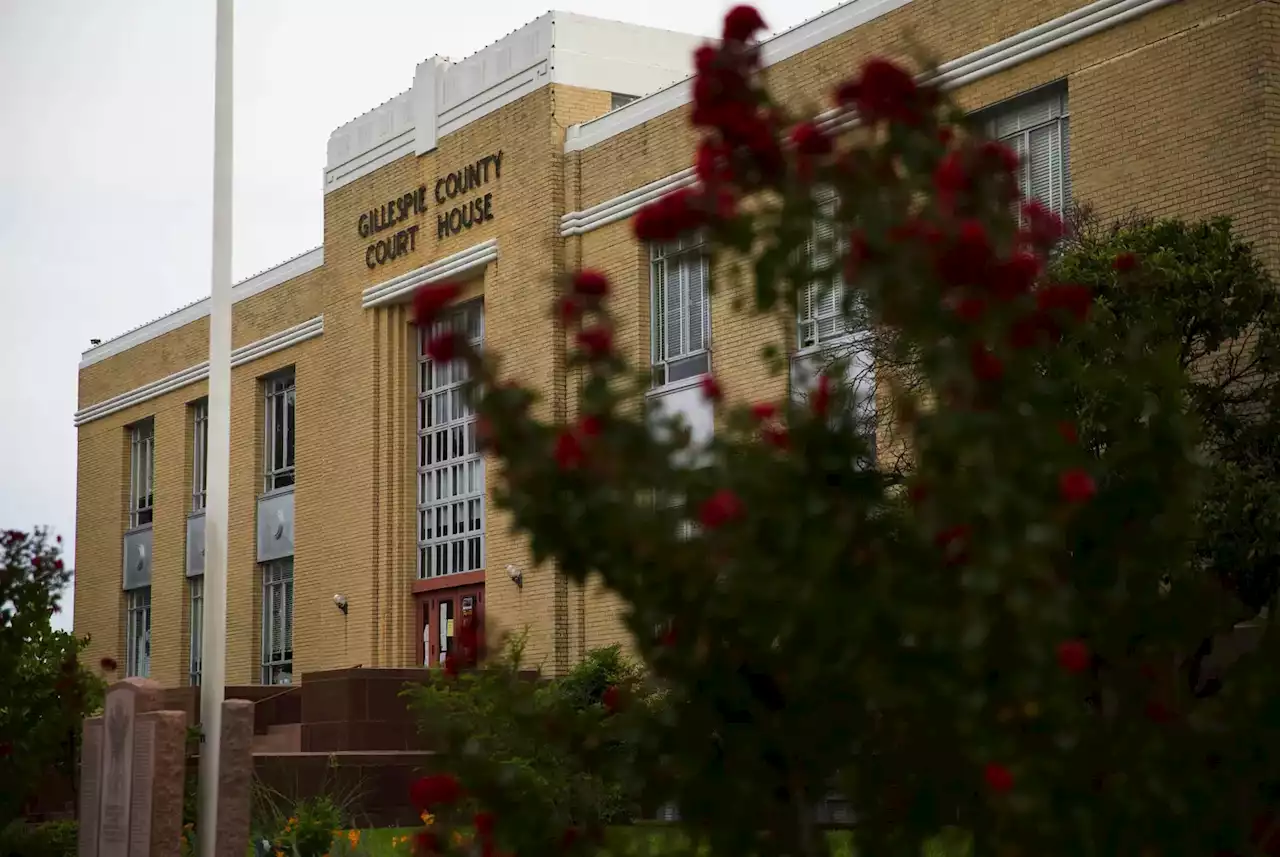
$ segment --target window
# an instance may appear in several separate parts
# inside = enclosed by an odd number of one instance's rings
[[[291,371],[266,380],[266,424],[265,428],[266,446],[264,460],[265,491],[269,492],[294,485],[295,479],[295,454],[294,445],[295,423],[295,374]]]
[[[651,250],[651,297],[653,384],[660,386],[703,375],[710,371],[709,357],[710,329],[707,290],[707,263],[701,236],[689,235],[667,244],[653,246]]]
[[[477,446],[475,416],[464,388],[469,373],[464,361],[436,362],[425,355],[426,344],[435,333],[450,327],[466,335],[476,347],[482,346],[484,334],[484,306],[478,302],[463,307],[449,318],[436,323],[433,329],[419,328],[418,369],[418,578],[424,579],[485,568],[484,506],[485,502],[484,465]]]
[[[611,105],[610,110],[616,110],[636,100],[638,100],[639,96],[616,93],[611,93]]]
[[[126,591],[126,677],[148,677],[150,661],[151,601],[151,589],[149,586]]]
[[[1021,160],[1019,183],[1026,198],[1039,200],[1047,207],[1061,215],[1066,215],[1071,199],[1071,186],[1069,162],[1069,116],[1067,94],[1064,89],[1055,88],[1047,92],[1043,90],[1021,96],[995,109],[986,120],[988,134],[1004,143],[1017,152]]]
[[[129,509],[129,529],[134,529],[151,524],[153,519],[154,463],[154,420],[149,418],[131,426],[131,455]]]
[[[804,252],[816,274],[815,280],[802,290],[799,296],[797,327],[799,348],[803,350],[828,344],[850,333],[852,328],[843,310],[845,292],[839,259],[845,242],[837,240],[835,218],[837,201],[833,189],[823,189],[817,196],[819,215],[814,224],[812,234],[806,243]]]
[[[262,564],[262,685],[286,685],[292,683],[293,558],[288,558]]]
[[[189,587],[190,619],[189,624],[189,685],[198,687],[201,683],[203,631],[203,577],[194,577],[188,579]]]
[[[193,467],[192,512],[202,512],[206,506],[207,477],[208,425],[208,399],[196,403],[191,407],[193,422]]]

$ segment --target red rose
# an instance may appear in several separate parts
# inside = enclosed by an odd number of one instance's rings
[[[586,355],[590,359],[599,359],[609,356],[612,345],[612,333],[607,327],[597,326],[581,331],[576,339]]]
[[[1078,674],[1084,671],[1089,667],[1091,660],[1089,649],[1083,641],[1077,639],[1065,641],[1059,644],[1056,652],[1059,665],[1066,671],[1073,674]]]
[[[715,62],[719,55],[717,48],[713,45],[705,44],[698,47],[694,53],[694,64],[696,72],[700,74],[705,73],[714,66]]]
[[[823,374],[819,376],[812,399],[811,406],[814,414],[819,417],[825,417],[829,410],[831,399],[831,381],[828,375]]]
[[[695,205],[698,196],[694,188],[684,187],[664,196],[640,209],[636,216],[633,226],[636,237],[642,241],[669,241],[690,230],[698,228],[705,222],[705,213]]]
[[[968,525],[960,524],[939,531],[934,538],[935,545],[942,550],[945,556],[947,565],[952,566],[964,564],[968,559],[968,552],[971,529]]]
[[[565,325],[569,325],[578,320],[581,316],[583,308],[576,298],[570,295],[558,299],[556,307],[558,316]]]
[[[702,525],[708,529],[717,529],[741,517],[744,511],[741,501],[734,492],[726,488],[722,488],[702,503],[699,513],[699,518]]]
[[[100,667],[107,672],[113,672],[117,670],[118,666],[116,660],[108,656],[104,656],[100,661]]]
[[[1023,240],[1032,246],[1042,249],[1049,249],[1063,236],[1065,229],[1062,219],[1039,201],[1033,199],[1022,206],[1022,214],[1027,226],[1021,233]]]
[[[704,397],[713,402],[718,402],[722,400],[723,396],[722,390],[717,380],[711,375],[704,375],[699,383]]]
[[[433,360],[441,362],[451,361],[457,357],[461,342],[460,338],[454,331],[445,331],[431,338],[427,344],[426,353]]]
[[[451,678],[455,678],[460,674],[461,666],[459,659],[452,653],[447,653],[443,661],[443,670],[446,675]]]
[[[758,421],[764,421],[773,418],[777,412],[776,406],[771,403],[758,403],[751,406],[751,413],[754,419]]]
[[[881,58],[872,58],[864,64],[858,86],[854,94],[854,102],[865,120],[872,123],[881,120],[895,121],[911,124],[918,124],[921,113],[921,105],[915,80],[909,72],[892,62]]]
[[[494,829],[495,817],[492,813],[482,811],[476,813],[473,817],[473,826],[477,834],[482,837],[490,837]]]
[[[591,270],[584,270],[577,273],[573,281],[574,291],[581,295],[593,297],[602,297],[608,294],[609,284],[604,274]]]
[[[60,559],[56,559],[54,563],[54,568],[58,571],[62,571],[64,567],[63,561]]]
[[[1058,422],[1057,428],[1060,435],[1068,444],[1075,445],[1078,441],[1078,435],[1076,427],[1070,422],[1066,421]]]
[[[1025,251],[1017,251],[1006,260],[997,263],[993,270],[990,286],[991,292],[1000,300],[1012,300],[1030,291],[1041,270],[1041,261],[1036,255]]]
[[[1037,306],[1042,312],[1049,313],[1061,311],[1066,313],[1082,323],[1087,317],[1092,300],[1092,296],[1087,286],[1076,284],[1053,283],[1037,291],[1036,296]]]
[[[1012,773],[1005,767],[997,763],[988,763],[984,769],[984,779],[988,788],[999,794],[1007,793],[1013,788],[1014,782]]]
[[[587,415],[582,417],[579,423],[579,429],[582,434],[587,437],[594,437],[600,435],[602,428],[602,423],[600,418],[595,415]]]
[[[729,169],[729,149],[722,143],[704,138],[699,146],[695,160],[695,172],[700,181],[706,184],[712,184],[730,178]]]
[[[428,324],[438,316],[441,310],[460,296],[463,290],[461,285],[450,283],[435,283],[422,286],[415,291],[413,302],[415,322],[420,325]]]
[[[971,323],[978,323],[985,314],[987,306],[983,299],[973,296],[964,296],[955,302],[954,309],[956,315],[964,321]]]
[[[620,710],[621,696],[619,688],[615,685],[611,685],[602,693],[602,703],[605,709],[611,714],[615,713]]]
[[[575,827],[569,827],[563,832],[560,844],[561,850],[566,851],[571,849],[580,837],[579,830]]]
[[[948,147],[952,141],[954,136],[954,130],[949,126],[944,126],[938,129],[936,137],[938,142],[944,147]]]
[[[1055,321],[1042,311],[1018,318],[1014,323],[1009,334],[1009,342],[1015,348],[1020,350],[1029,348],[1047,341],[1057,341],[1060,337],[1061,333]]]
[[[584,451],[578,438],[575,433],[566,430],[561,432],[557,437],[553,454],[558,467],[562,470],[569,470],[577,468],[585,459]]]
[[[980,148],[980,154],[984,161],[991,164],[998,169],[1007,173],[1014,173],[1020,165],[1020,159],[1016,151],[1006,145],[996,141],[989,140],[984,142]]]
[[[937,264],[938,274],[946,284],[952,286],[981,285],[989,275],[991,264],[991,245],[985,228],[980,221],[970,219],[962,222],[955,239],[939,256]]]
[[[417,833],[416,838],[417,853],[423,857],[440,853],[440,844],[438,838],[434,832],[429,830],[422,830]]]
[[[661,636],[659,641],[662,646],[667,647],[671,647],[676,644],[678,637],[674,624],[670,624],[664,631]]]
[[[1085,470],[1076,468],[1065,471],[1059,476],[1059,492],[1062,499],[1067,502],[1076,504],[1086,502],[1096,494],[1096,486],[1092,477]]]
[[[723,39],[727,42],[745,42],[754,36],[756,32],[764,29],[766,25],[758,10],[749,5],[739,5],[730,9],[724,18]]]
[[[1111,265],[1116,272],[1125,273],[1132,271],[1137,265],[1138,260],[1134,253],[1125,251],[1116,255]]]
[[[829,154],[833,149],[833,141],[812,122],[802,122],[791,131],[791,141],[800,154],[810,156],[819,156]]]
[[[927,485],[921,482],[912,482],[907,489],[907,495],[910,502],[914,505],[919,505],[927,498],[929,493]]]
[[[10,742],[4,741],[6,742],[0,742],[0,758],[12,756],[13,751],[13,747]]]
[[[789,446],[789,434],[787,430],[779,426],[766,426],[762,431],[762,438],[769,444],[780,450],[786,450]]]
[[[934,170],[933,179],[934,188],[944,209],[952,208],[958,195],[968,190],[970,183],[970,178],[962,157],[959,152],[953,151],[945,155]]]
[[[970,363],[972,372],[977,379],[986,382],[993,382],[998,380],[1002,377],[1004,368],[1001,360],[985,346],[979,343],[974,343],[970,351]]]
[[[410,788],[410,800],[416,808],[424,812],[436,806],[455,804],[462,795],[463,791],[457,779],[449,774],[443,773],[424,776],[415,781]]]

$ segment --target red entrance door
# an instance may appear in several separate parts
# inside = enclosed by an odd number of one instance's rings
[[[418,597],[418,621],[421,641],[418,650],[419,662],[428,667],[443,666],[445,656],[453,650],[457,627],[466,619],[482,625],[483,621],[483,584],[440,590],[423,593]]]

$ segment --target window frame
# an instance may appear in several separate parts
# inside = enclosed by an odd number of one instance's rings
[[[477,417],[466,397],[467,365],[459,359],[439,365],[426,354],[426,343],[435,335],[450,328],[465,335],[475,349],[483,349],[485,330],[485,310],[483,298],[463,304],[430,327],[417,327],[416,481],[415,558],[416,579],[425,580],[486,569],[487,549],[486,521],[487,511],[485,462],[477,444]]]
[[[290,368],[263,378],[264,402],[264,434],[263,467],[264,494],[292,488],[296,483],[296,374],[294,368]],[[275,448],[274,437],[277,420],[283,420],[281,447],[278,462]],[[278,400],[280,413],[276,415],[276,404]]]
[[[154,519],[155,459],[155,417],[148,417],[130,425],[130,483],[128,505],[128,530],[136,530],[151,525]],[[139,497],[140,484],[145,481],[147,489],[145,496]]]
[[[1032,135],[1049,128],[1054,130],[1054,144],[1050,158],[1056,157],[1060,165],[1061,174],[1056,184],[1061,199],[1052,199],[1055,186],[1050,161],[1050,200],[1039,200],[1048,208],[1064,218],[1068,213],[1073,199],[1070,164],[1070,105],[1068,88],[1064,82],[1057,82],[1018,95],[1005,101],[983,109],[978,114],[984,131],[988,137],[1009,146],[1019,155],[1018,185],[1021,191],[1019,203],[1033,200],[1030,150]],[[1034,113],[1045,110],[1045,118],[1033,120]],[[1015,127],[1002,130],[1002,122],[1012,122]]]
[[[148,678],[150,673],[152,602],[150,585],[125,591],[126,600],[125,605],[126,656],[125,673],[126,677]]]
[[[293,671],[294,562],[293,557],[286,557],[260,564],[261,586],[261,606],[260,610],[261,626],[261,685],[292,685]],[[280,597],[279,608],[282,614],[280,624],[280,640],[276,636],[273,626],[277,591]]]
[[[191,403],[193,438],[192,481],[192,513],[203,512],[207,506],[208,446],[208,398]]]
[[[653,242],[648,245],[650,288],[650,328],[652,388],[658,390],[690,383],[699,377],[711,373],[712,331],[709,284],[710,272],[705,237],[700,233],[690,233],[669,242]],[[681,314],[683,348],[675,357],[667,353],[667,304],[673,272],[677,275],[684,305]],[[691,345],[693,327],[690,322],[692,311],[687,271],[694,263],[700,267],[700,290],[702,303],[701,346],[696,348]]]
[[[859,334],[844,313],[846,286],[840,266],[836,264],[829,284],[812,280],[805,285],[798,296],[796,318],[796,355],[809,355],[855,341]],[[819,215],[814,221],[803,251],[812,269],[819,266],[813,260],[825,244],[830,244],[824,252],[831,255],[833,264],[838,261],[840,253],[846,250],[848,243],[837,236],[838,226],[835,222],[839,201],[834,188],[824,187],[815,190],[814,201]],[[837,319],[834,331],[825,338],[821,335],[821,324],[831,319]],[[823,301],[829,294],[831,298],[831,310],[814,312],[815,305]],[[819,237],[819,232],[825,222],[831,230],[831,238]],[[806,326],[811,326],[813,333],[810,341],[805,337]]]
[[[189,626],[189,667],[188,680],[190,686],[201,686],[203,646],[203,630],[204,576],[188,577]]]

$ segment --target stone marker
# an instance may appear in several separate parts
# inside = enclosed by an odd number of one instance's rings
[[[82,747],[80,802],[79,857],[167,857],[178,854],[182,815],[186,717],[184,712],[159,711],[161,695],[158,683],[131,677],[108,688],[102,717],[86,719]]]
[[[254,705],[251,701],[234,699],[223,701],[218,786],[218,826],[216,852],[212,857],[243,857],[250,834],[250,794],[253,771],[252,747],[254,726]]]

